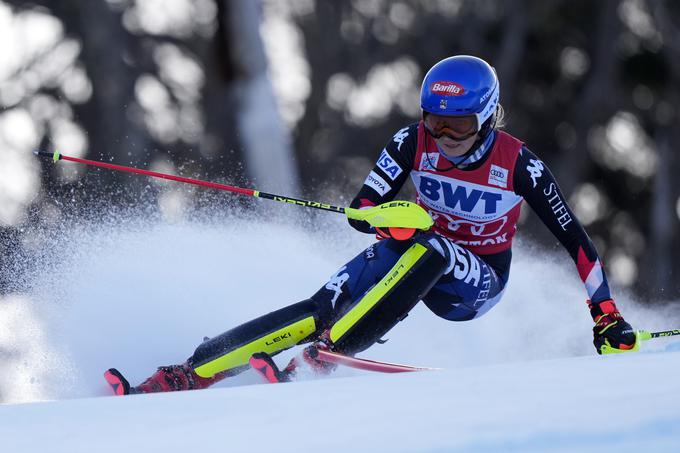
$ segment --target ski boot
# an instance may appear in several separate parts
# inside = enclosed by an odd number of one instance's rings
[[[137,386],[132,387],[119,371],[114,368],[108,370],[104,375],[107,381],[117,395],[164,392],[200,389],[206,388],[215,383],[225,378],[228,373],[219,373],[212,377],[206,378],[197,375],[191,365],[190,360],[180,365],[163,366],[158,368],[156,372],[142,383]]]
[[[298,356],[292,358],[284,369],[280,370],[270,355],[264,352],[259,352],[252,355],[249,361],[250,366],[268,382],[273,383],[290,382],[295,376],[298,368],[301,364]],[[312,345],[305,348],[301,355],[302,361],[308,365],[317,374],[326,375],[331,373],[337,366],[336,364],[320,361],[314,357],[314,350],[319,349],[329,349],[329,345],[324,341],[318,341]]]
[[[270,355],[264,352],[259,352],[253,354],[249,360],[250,367],[266,379],[265,380],[270,383],[274,383],[289,382],[294,375],[297,364],[293,358],[284,370],[280,370]]]

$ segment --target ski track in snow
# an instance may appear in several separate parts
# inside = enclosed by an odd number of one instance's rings
[[[565,252],[547,253],[521,243],[516,245],[510,284],[501,303],[480,319],[458,324],[438,319],[421,304],[387,335],[388,342],[365,351],[362,356],[395,362],[445,368],[440,372],[403,376],[381,376],[344,368],[330,378],[313,378],[281,386],[260,386],[260,379],[249,371],[205,391],[123,398],[98,398],[110,394],[101,372],[115,365],[137,384],[158,366],[184,361],[205,336],[213,336],[254,317],[309,297],[343,264],[373,240],[348,228],[340,216],[321,217],[317,231],[309,228],[304,217],[291,220],[287,205],[272,210],[280,216],[265,223],[235,214],[216,221],[195,221],[171,224],[157,221],[118,219],[97,225],[75,223],[35,234],[36,260],[24,264],[29,289],[0,298],[0,402],[0,435],[14,447],[3,451],[41,451],[69,439],[58,451],[121,451],[150,451],[164,445],[192,447],[192,439],[224,430],[224,444],[213,438],[214,446],[227,444],[239,451],[266,451],[274,446],[258,446],[262,430],[278,441],[293,436],[306,451],[323,444],[328,451],[360,451],[541,450],[604,449],[617,444],[617,451],[633,451],[632,446],[680,446],[677,373],[679,353],[650,353],[674,347],[671,339],[645,343],[643,353],[613,358],[595,357],[591,341],[592,322],[584,302],[586,295],[573,264]],[[678,310],[646,308],[628,295],[615,290],[616,303],[634,327],[655,330],[678,327]],[[118,420],[132,432],[129,443],[108,433],[106,426]],[[292,349],[276,357],[281,365],[297,351]]]

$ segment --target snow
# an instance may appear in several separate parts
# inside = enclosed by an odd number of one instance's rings
[[[272,451],[280,448],[332,452],[361,451],[491,451],[508,450],[533,451],[625,451],[680,448],[680,384],[677,379],[679,352],[604,358],[586,357],[475,367],[400,375],[367,375],[298,382],[279,385],[255,385],[166,394],[78,399],[0,407],[1,431],[5,451],[119,452],[124,451],[179,451],[190,449],[221,451]]]
[[[481,319],[455,324],[435,317],[421,304],[387,336],[388,342],[363,352],[364,357],[416,365],[440,367],[444,370],[388,376],[343,368],[330,377],[306,376],[291,384],[265,385],[250,371],[203,391],[110,397],[101,373],[115,365],[137,384],[158,366],[184,361],[201,341],[260,314],[303,299],[314,293],[336,269],[370,242],[370,238],[349,230],[339,216],[291,219],[286,212],[294,207],[271,208],[264,212],[275,214],[270,219],[238,212],[210,220],[201,217],[172,225],[159,220],[115,218],[92,224],[74,222],[34,233],[33,242],[38,251],[22,277],[29,283],[24,290],[0,299],[0,401],[0,435],[3,452],[106,452],[196,449],[219,451],[270,451],[280,448],[323,452],[370,451],[630,451],[659,448],[677,451],[680,446],[680,349],[672,338],[645,342],[642,352],[606,357],[596,356],[590,340],[592,323],[584,303],[585,293],[573,265],[564,252],[546,253],[521,242],[516,248],[510,285],[503,301]],[[616,302],[634,327],[656,330],[678,327],[677,310],[646,307],[622,292]],[[281,364],[298,351],[291,350],[276,357]]]

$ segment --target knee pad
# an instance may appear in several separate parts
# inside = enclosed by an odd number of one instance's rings
[[[381,280],[333,324],[330,330],[330,339],[338,351],[351,354],[364,350],[377,341],[401,320],[405,318],[410,310],[419,302],[442,276],[448,264],[445,248],[437,247],[438,239],[430,235],[426,235],[421,239],[415,241]]]
[[[211,377],[220,372],[227,371],[236,371],[240,368],[246,368],[249,360],[254,352],[264,352],[274,355],[297,344],[305,341],[318,330],[318,317],[320,308],[313,300],[308,299],[270,313],[243,324],[203,343],[195,351],[191,359],[194,370],[200,377]]]

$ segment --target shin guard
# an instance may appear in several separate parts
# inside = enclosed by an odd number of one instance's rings
[[[248,367],[249,360],[254,353],[263,352],[270,355],[274,355],[301,342],[309,337],[317,331],[318,306],[311,300],[306,300],[275,311],[241,325],[203,343],[195,351],[192,357],[192,362],[195,372],[202,377],[211,377],[221,372],[228,371],[235,373]]]
[[[442,276],[447,266],[447,259],[428,242],[416,242],[406,251],[388,273],[331,326],[329,338],[335,350],[348,354],[352,354],[362,351],[376,342],[400,321],[406,317],[408,313]]]

